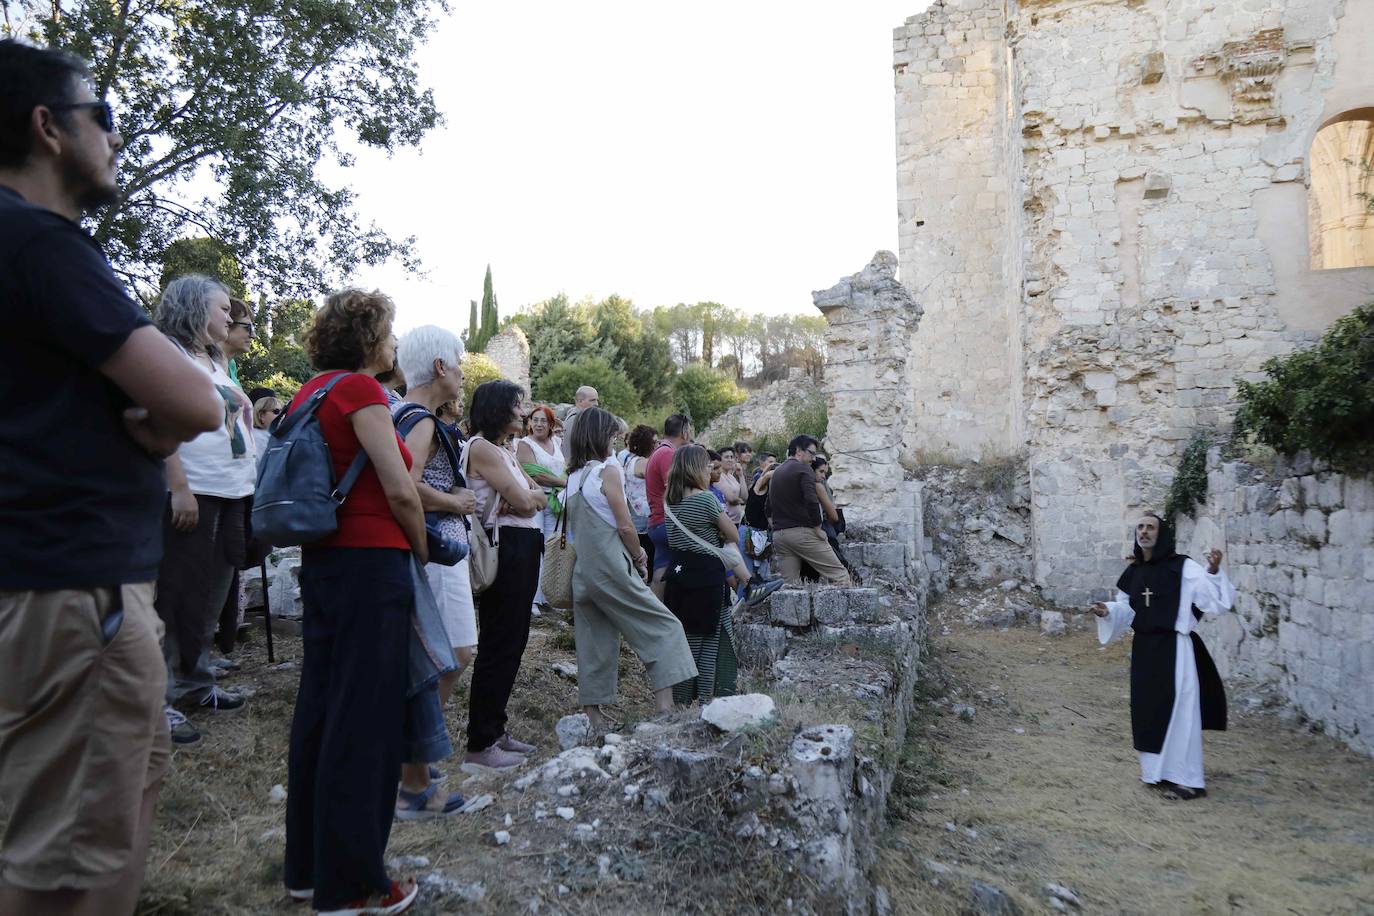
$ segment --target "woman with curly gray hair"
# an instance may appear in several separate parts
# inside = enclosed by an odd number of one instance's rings
[[[250,403],[222,366],[222,346],[229,333],[231,309],[227,288],[213,279],[189,274],[167,284],[156,310],[156,325],[210,378],[224,402],[223,426],[183,444],[166,462],[169,495],[164,524],[164,553],[159,572],[155,606],[166,627],[164,655],[168,668],[167,718],[174,742],[185,745],[199,740],[199,733],[171,704],[199,711],[234,711],[245,701],[218,688],[210,659],[210,644],[237,565],[244,559],[246,511],[255,486],[256,470]]]

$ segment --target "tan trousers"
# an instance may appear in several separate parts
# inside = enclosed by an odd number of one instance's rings
[[[90,889],[109,885],[120,879],[134,854],[144,791],[166,773],[170,757],[168,726],[162,709],[167,674],[159,644],[163,627],[153,607],[152,583],[122,586],[123,621],[107,643],[101,625],[116,607],[114,588],[0,592],[0,798],[10,811],[0,851],[0,882],[31,890]]]
[[[804,528],[798,527],[773,531],[775,557],[780,567],[781,575],[789,586],[802,585],[801,572],[802,560],[810,565],[829,583],[835,585],[849,585],[851,581],[848,571],[838,560],[825,535],[817,528]]]

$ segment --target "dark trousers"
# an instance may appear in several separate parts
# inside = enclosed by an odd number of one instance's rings
[[[498,551],[498,574],[491,586],[476,599],[479,629],[477,653],[472,675],[468,731],[468,749],[473,752],[485,750],[506,733],[507,716],[506,709],[529,637],[532,603],[538,583],[544,541],[541,529],[504,526],[499,530]]]
[[[328,548],[303,551],[300,573],[304,656],[290,737],[286,831],[285,883],[291,889],[313,888],[315,909],[338,909],[351,900],[390,889],[383,857],[393,819],[400,770],[407,675],[408,628],[414,600],[409,551],[377,548]]]

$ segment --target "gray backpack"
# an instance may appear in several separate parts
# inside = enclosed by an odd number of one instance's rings
[[[274,546],[305,545],[324,539],[337,530],[337,513],[368,461],[367,453],[362,449],[336,485],[332,455],[322,433],[316,413],[333,386],[350,373],[343,372],[331,379],[291,413],[282,415],[273,423],[266,452],[260,459],[251,517],[253,535]]]

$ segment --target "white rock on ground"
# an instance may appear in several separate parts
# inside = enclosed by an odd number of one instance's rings
[[[592,729],[590,721],[586,714],[578,713],[561,718],[555,728],[556,733],[560,746],[564,751],[587,744],[591,741]]]
[[[272,787],[269,793],[269,797],[272,802],[279,804],[285,801],[287,797],[286,789],[281,785],[277,784]]]
[[[1067,630],[1063,613],[1059,611],[1043,610],[1041,614],[1040,625],[1041,632],[1046,635],[1062,635]]]
[[[777,717],[776,706],[772,698],[765,694],[745,694],[714,699],[701,710],[701,719],[728,733],[746,728],[764,726],[772,723]]]
[[[570,680],[576,681],[578,677],[578,668],[576,664],[565,662],[555,662],[552,667],[553,671],[560,677]]]
[[[565,820],[571,820],[575,815],[575,809],[571,807],[561,806],[554,809],[557,816]]]

